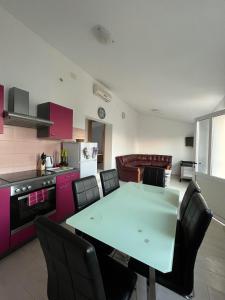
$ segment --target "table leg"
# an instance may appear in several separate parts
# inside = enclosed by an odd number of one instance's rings
[[[149,280],[148,295],[148,300],[156,300],[155,282],[155,269],[150,267],[149,268]]]

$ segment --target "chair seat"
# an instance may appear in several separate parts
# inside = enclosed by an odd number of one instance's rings
[[[100,195],[96,177],[92,175],[93,176],[90,176],[84,177],[78,180],[73,181],[72,184],[74,199],[76,209],[76,213],[86,208],[87,207],[100,199]],[[98,253],[104,254],[108,255],[111,254],[114,249],[111,247],[82,232],[78,230],[75,230],[75,233],[89,242],[93,245]]]
[[[90,243],[94,246],[97,254],[103,254],[107,255],[111,254],[114,249],[110,246],[98,240],[91,236],[86,234],[81,231],[76,229],[75,232],[78,235]]]
[[[130,269],[131,269],[137,273],[147,278],[149,277],[149,266],[133,258],[130,258],[128,265]],[[176,245],[174,251],[173,269],[176,269],[176,276],[172,276],[174,277],[172,278],[177,277],[177,280],[180,279],[180,274],[178,274],[180,270],[181,271],[180,267],[181,265],[180,263],[182,259],[182,253],[180,245]],[[172,272],[166,273],[162,273],[156,270],[156,273],[159,277],[160,279],[160,274],[170,277]]]
[[[156,278],[156,282],[157,282],[162,285],[179,293],[181,289],[180,288],[182,285],[182,272],[181,268],[182,264],[182,254],[181,247],[176,245],[175,248],[174,253],[173,268],[173,272],[163,273],[159,271],[156,270],[155,274]],[[147,278],[149,278],[149,266],[133,258],[131,258],[128,265],[129,268],[139,274]]]
[[[175,243],[176,245],[181,244],[182,240],[183,233],[182,232],[182,226],[180,220],[177,220],[176,229]]]
[[[192,291],[193,290],[188,291],[185,287],[185,281],[183,276],[182,267],[182,260],[186,258],[182,255],[182,246],[178,245],[175,245],[174,253],[173,266],[172,271],[167,273],[163,273],[159,271],[156,271],[156,282],[164,286],[169,289],[174,291],[179,294],[183,295],[187,295],[191,293]]]
[[[99,256],[98,259],[103,281],[104,288],[107,300],[126,300],[130,299],[132,293],[136,283],[137,275],[130,270],[119,263],[110,257],[106,256]]]

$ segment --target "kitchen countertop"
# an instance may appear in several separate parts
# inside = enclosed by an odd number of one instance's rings
[[[20,182],[24,180],[20,180],[13,182],[9,182],[5,180],[1,179],[1,175],[6,175],[4,174],[0,174],[0,188],[10,187],[11,186],[15,185]],[[51,175],[55,175],[56,176],[61,175],[66,173],[75,172],[73,171],[79,172],[79,169],[75,168],[71,169],[64,169],[57,172],[51,172]],[[49,176],[49,171],[48,174],[44,175],[43,176],[43,177],[48,176]],[[29,180],[28,178],[27,180]]]
[[[50,168],[45,171],[47,171],[52,173],[53,174],[58,174],[65,173],[73,171],[79,171],[79,169],[70,167],[57,167],[53,168]]]
[[[4,180],[0,179],[0,188],[2,188],[7,187],[11,185],[10,183]]]
[[[81,171],[77,168],[67,169],[61,168],[61,170],[55,171],[57,172],[51,171],[52,173],[53,174],[57,176],[58,175],[62,174],[77,171],[75,172],[79,172]]]

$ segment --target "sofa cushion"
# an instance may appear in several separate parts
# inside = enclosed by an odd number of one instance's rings
[[[133,161],[134,159],[135,161],[135,155],[125,155],[127,156],[123,156],[119,157],[121,158],[121,163],[125,165],[128,163]]]
[[[139,161],[131,161],[127,163],[124,165],[127,167],[139,167]]]
[[[151,164],[152,166],[161,167],[167,167],[168,163],[164,162],[156,161],[152,161]]]
[[[137,161],[137,166],[141,166],[139,167],[144,166],[142,167],[147,166],[151,166],[152,164],[152,162],[150,161],[145,160],[147,161]]]

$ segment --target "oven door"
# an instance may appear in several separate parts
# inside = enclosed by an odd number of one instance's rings
[[[10,203],[11,207],[10,208],[10,222],[11,234],[17,232],[20,228],[33,221],[37,215],[43,215],[48,214],[51,212],[55,211],[56,207],[56,193],[55,184],[45,189],[42,189],[18,195],[11,196]]]

